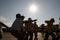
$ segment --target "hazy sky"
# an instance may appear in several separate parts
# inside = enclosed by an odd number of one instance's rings
[[[60,0],[0,0],[0,21],[3,21],[6,25],[11,26],[11,22],[12,24],[15,18],[15,16],[17,13],[21,13],[20,14],[25,16],[25,20],[26,20],[30,17],[33,19],[38,19],[37,22],[38,25],[40,25],[44,23],[45,24],[44,20],[45,21],[46,20],[50,20],[48,19],[54,18],[55,20],[56,25],[59,21],[60,13]],[[34,14],[29,11],[29,6],[33,4],[35,4],[38,8],[38,12],[34,13]]]

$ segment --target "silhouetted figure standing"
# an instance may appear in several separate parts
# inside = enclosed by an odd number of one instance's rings
[[[60,29],[57,30],[57,35],[56,40],[59,40],[60,38]]]
[[[41,24],[40,27],[42,31],[42,37],[44,37],[44,33],[45,25],[43,24]]]
[[[52,37],[52,40],[55,40],[55,34],[53,33],[54,29],[53,24],[55,22],[54,18],[50,18],[52,19],[49,21],[44,21],[48,24],[47,25],[45,29],[45,36],[44,40],[48,40],[49,35],[53,36]]]
[[[24,17],[19,14],[16,14],[16,18],[12,25],[10,29],[12,31],[10,31],[13,36],[14,36],[19,40],[26,40],[24,39],[23,30],[23,21]]]
[[[56,40],[59,40],[60,38],[60,17],[59,19],[59,24],[57,32],[57,35]]]
[[[6,25],[1,22],[0,23],[0,39],[2,39],[2,28],[3,26],[7,28],[8,28]]]
[[[34,40],[38,40],[37,36],[38,36],[37,32],[38,28],[38,26],[36,22],[34,22],[34,29],[33,27],[34,32],[33,30],[35,36],[34,39]]]
[[[37,20],[33,20],[30,18],[28,18],[28,21],[25,21],[25,26],[26,36],[26,40],[34,40],[33,39],[33,26],[34,26],[32,22]],[[31,37],[28,39],[29,35]]]

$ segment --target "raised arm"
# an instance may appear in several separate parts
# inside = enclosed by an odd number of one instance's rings
[[[1,25],[7,28],[10,28],[8,26],[1,22],[0,23]]]
[[[33,20],[28,21],[28,20],[23,21],[23,23],[32,22],[37,21],[37,19]]]
[[[31,20],[32,22],[37,21],[37,19],[33,20]]]

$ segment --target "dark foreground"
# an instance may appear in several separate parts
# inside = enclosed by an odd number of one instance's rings
[[[9,33],[8,32],[4,32],[3,34],[3,38],[1,39],[0,40],[17,40],[17,38],[16,38]],[[40,33],[38,33],[38,40],[43,40],[42,34]],[[51,40],[51,37],[49,37],[49,40]],[[34,39],[34,38],[33,37],[33,39]]]

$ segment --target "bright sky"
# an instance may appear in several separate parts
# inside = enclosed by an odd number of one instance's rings
[[[45,22],[43,21],[48,20],[52,18],[56,19],[55,20],[56,25],[58,22],[59,24],[60,11],[60,0],[0,0],[0,21],[3,21],[6,25],[11,26],[11,25],[13,22],[15,18],[15,15],[18,13],[22,13],[20,14],[25,16],[25,20],[26,20],[30,17],[33,19],[38,19],[37,22],[38,25],[45,24]],[[38,9],[37,8],[38,11],[34,13],[31,13],[29,10],[30,5],[33,5],[31,4],[35,4]]]

